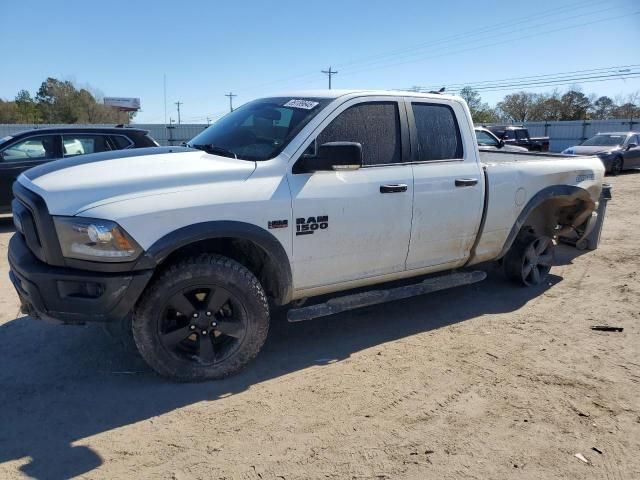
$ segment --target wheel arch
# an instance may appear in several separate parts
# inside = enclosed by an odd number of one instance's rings
[[[569,185],[553,185],[543,189],[533,196],[521,211],[513,225],[498,257],[502,258],[508,252],[520,233],[526,227],[530,227],[535,233],[552,237],[556,235],[556,226],[560,225],[574,228],[584,223],[590,214],[596,207],[588,191],[580,187]]]
[[[283,246],[277,238],[265,229],[249,223],[234,221],[212,221],[189,225],[173,231],[160,238],[147,250],[147,254],[159,267],[185,254],[216,253],[228,256],[249,268],[263,285],[268,294],[274,298],[276,304],[282,305],[290,302],[292,294],[292,274],[289,258]]]

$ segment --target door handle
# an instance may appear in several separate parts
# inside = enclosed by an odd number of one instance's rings
[[[473,186],[477,184],[478,180],[474,178],[462,178],[460,179],[455,179],[455,186],[458,187],[462,187]]]
[[[408,188],[409,187],[405,184],[390,184],[386,185],[381,185],[380,188],[380,193],[397,193],[406,192]]]

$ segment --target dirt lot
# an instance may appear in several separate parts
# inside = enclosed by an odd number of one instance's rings
[[[288,325],[281,314],[276,315],[265,350],[247,371],[224,382],[180,386],[160,379],[96,327],[50,326],[20,315],[3,253],[0,267],[0,478],[126,478],[197,479],[409,478],[640,479],[640,216],[640,172],[610,179],[614,187],[600,250],[583,254],[564,247],[547,285],[531,290],[513,287],[495,270],[480,284],[302,324]],[[624,333],[593,332],[588,326],[605,323],[624,326]],[[0,245],[5,249],[11,234],[10,220],[0,220]],[[573,456],[582,452],[588,464]]]

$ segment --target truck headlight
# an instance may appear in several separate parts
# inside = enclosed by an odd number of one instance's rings
[[[64,257],[85,260],[109,262],[120,262],[131,261],[137,258],[142,251],[141,247],[115,222],[104,220],[79,217],[53,217],[54,222],[62,253]]]

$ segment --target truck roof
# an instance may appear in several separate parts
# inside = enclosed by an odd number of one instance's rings
[[[604,131],[606,132],[598,132],[597,135],[621,135],[619,136],[635,135],[640,134],[640,133],[634,131],[614,132],[610,132]]]
[[[275,95],[268,95],[271,97],[298,97],[334,99],[345,96],[403,96],[420,97],[434,99],[440,99],[445,98],[459,101],[460,97],[448,94],[432,93],[423,93],[410,91],[394,90],[378,90],[356,89],[318,89],[316,90],[305,90],[280,92]]]

